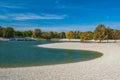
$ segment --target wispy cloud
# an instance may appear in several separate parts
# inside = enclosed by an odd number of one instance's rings
[[[0,19],[7,19],[7,16],[1,15],[0,14]]]
[[[1,5],[0,7],[5,8],[17,9],[19,9],[24,8],[20,6],[16,6],[8,5]]]
[[[9,16],[12,16],[14,20],[26,20],[39,19],[48,19],[46,20],[51,19],[63,19],[67,16],[65,15],[57,15],[51,14],[47,15],[49,14],[43,15],[39,15],[31,13],[26,13],[28,14],[13,14]]]
[[[90,25],[92,26],[80,26],[74,27],[70,25],[68,26],[64,27],[66,26],[49,26],[51,27],[47,26],[42,26],[36,27],[30,26],[32,27],[28,26],[30,27],[13,27],[17,30],[22,30],[20,31],[30,30],[34,30],[35,28],[39,28],[43,31],[47,32],[52,31],[62,32],[73,31],[93,31],[95,27],[96,26]]]
[[[15,23],[17,24],[13,23],[11,24],[7,24],[9,25],[3,24],[5,26],[13,26],[11,27],[15,28],[15,30],[25,31],[28,30],[34,30],[35,28],[39,28],[43,31],[47,32],[52,31],[62,32],[63,30],[64,32],[71,31],[94,31],[94,29],[99,25],[97,24],[101,24],[100,23],[83,25],[77,25],[79,24],[75,25],[77,24],[71,25],[60,25],[62,26],[58,25],[51,25],[47,26],[49,25],[45,25],[31,24],[33,23],[29,24],[21,24]],[[113,29],[120,29],[120,25],[119,27],[120,23],[118,22],[112,22],[108,23],[101,23],[106,25],[104,26],[108,26]]]
[[[27,13],[23,14],[24,13],[20,14],[9,14],[0,16],[0,19],[5,19],[18,20],[44,20],[42,19],[47,20],[55,19],[56,20],[63,19],[68,15],[60,15],[52,14],[48,14],[40,15],[31,13]]]
[[[48,25],[50,26],[46,25],[45,26],[34,24],[18,24],[12,23],[14,24],[10,24],[6,26],[11,26],[15,28],[17,30],[25,31],[26,30],[34,30],[36,28],[40,28],[41,30],[46,32],[53,31],[62,32],[63,31],[67,32],[68,31],[79,31],[77,30],[82,31],[93,31],[97,25],[60,25],[62,26],[58,25],[50,25],[52,26]],[[36,27],[36,26],[37,26],[38,27]]]
[[[2,8],[15,9],[22,9],[26,7],[20,6],[20,4],[18,5],[19,4],[7,3],[0,2],[0,7]]]
[[[82,6],[73,6],[61,5],[57,5],[56,8],[61,9],[74,9],[75,11],[75,9],[79,10],[90,11],[105,11],[103,12],[107,11],[103,9],[97,9],[93,7],[88,7],[80,5]]]
[[[13,20],[27,20],[36,19],[40,19],[40,16],[36,14],[30,13],[26,13],[28,14],[12,14],[8,15],[11,16]]]

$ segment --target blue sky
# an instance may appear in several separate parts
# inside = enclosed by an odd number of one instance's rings
[[[119,6],[120,1],[118,0],[0,0],[0,25],[5,26],[11,26],[18,30],[26,30],[30,29],[32,30],[35,28],[40,28],[44,31],[60,31],[58,32],[65,31],[75,30],[86,31],[91,30],[93,31],[95,27],[99,24],[105,24],[105,25],[115,29],[120,29],[120,4]]]

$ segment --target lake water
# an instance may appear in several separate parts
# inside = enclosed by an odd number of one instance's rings
[[[99,57],[103,55],[102,54],[97,52],[88,51],[78,50],[70,50],[59,49],[55,49],[41,48],[36,46],[42,44],[54,43],[55,42],[47,41],[39,41],[41,42],[33,41],[25,41],[27,42],[22,41],[18,42],[20,41],[13,42],[11,41],[9,42],[0,42],[0,67],[19,67],[36,66],[41,66],[45,65],[58,64],[69,63],[83,61],[94,59]]]

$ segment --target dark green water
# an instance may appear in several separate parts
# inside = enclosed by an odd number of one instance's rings
[[[17,67],[34,66],[38,66],[54,64],[70,63],[73,62],[84,61],[94,59],[99,57],[103,55],[102,54],[97,52],[88,51],[72,50],[56,49],[54,49],[42,48],[36,46],[40,44],[54,43],[49,41],[35,42],[37,41],[26,42],[20,41],[22,42],[0,42],[0,67]]]

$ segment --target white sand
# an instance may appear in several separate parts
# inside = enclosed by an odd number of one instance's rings
[[[120,80],[120,44],[118,43],[88,43],[70,42],[61,42],[63,43],[58,43],[42,45],[39,45],[39,47],[55,48],[66,49],[89,50],[102,52],[104,55],[101,57],[93,60],[81,62],[65,64],[52,65],[46,66],[31,67],[17,68],[7,68],[0,69],[0,80]]]

